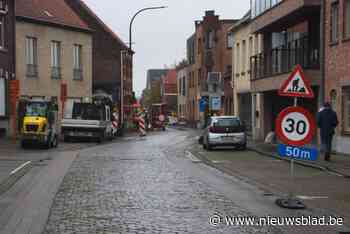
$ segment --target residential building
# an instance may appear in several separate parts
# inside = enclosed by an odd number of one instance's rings
[[[298,63],[302,66],[307,79],[310,81],[315,95],[315,99],[300,99],[298,104],[310,110],[315,115],[319,109],[318,104],[320,77],[320,1],[308,0],[301,1],[289,0],[276,1],[254,0],[251,3],[252,20],[250,24],[251,29],[251,33],[263,35],[263,44],[259,48],[263,51],[251,57],[251,87],[254,95],[252,102],[256,125],[255,139],[264,139],[267,134],[275,130],[275,119],[282,109],[293,104],[293,98],[285,98],[278,96],[278,90],[294,68]]]
[[[9,81],[15,79],[15,4],[15,0],[1,0],[0,3],[0,68],[0,138],[9,135],[10,123],[9,119],[10,117],[10,113],[9,98]]]
[[[161,102],[165,104],[166,104],[166,110],[168,114],[169,115],[173,115],[177,113],[177,100],[178,96],[177,79],[177,74],[176,69],[170,69],[166,74],[162,76],[161,81]]]
[[[336,136],[334,140],[334,149],[339,152],[344,153],[350,153],[350,80],[349,76],[350,64],[350,13],[350,0],[345,0],[335,1],[327,0],[325,4],[325,52],[325,68],[326,88],[325,97],[326,95],[326,100],[331,102],[334,109],[337,113],[340,124],[336,132]]]
[[[127,116],[131,116],[129,106],[132,105],[133,98],[132,85],[132,76],[133,52],[129,50],[126,44],[81,0],[65,0],[87,25],[93,32],[92,36],[93,40],[92,52],[93,56],[92,73],[93,71],[93,92],[102,91],[112,96],[113,100],[117,107],[124,110],[120,112],[125,122]],[[121,85],[123,85],[123,92],[121,90]]]
[[[144,91],[144,96],[147,100],[145,105],[158,104],[162,102],[161,97],[161,80],[163,76],[167,74],[169,70],[167,69],[151,69],[147,71],[147,81],[146,88]]]
[[[55,98],[59,104],[59,116],[62,117],[61,88],[64,83],[67,88],[67,95],[68,99],[65,106],[70,107],[74,101],[79,101],[86,97],[92,97],[92,37],[90,28],[86,24],[63,0],[16,0],[16,70],[17,78],[20,82],[20,94],[22,97],[43,98]]]
[[[187,39],[187,59],[188,63],[187,70],[188,89],[187,98],[187,109],[188,115],[187,120],[190,126],[195,127],[197,127],[197,123],[199,122],[199,107],[197,103],[200,98],[199,93],[199,88],[198,83],[196,80],[195,74],[196,68],[196,56],[197,46],[196,33],[194,33],[191,37]]]
[[[232,60],[232,48],[230,48],[232,39],[229,30],[237,20],[233,20],[219,19],[219,16],[213,11],[206,11],[202,20],[195,22],[196,55],[194,68],[192,71],[194,75],[195,86],[198,86],[197,99],[194,104],[198,107],[201,99],[205,101],[208,105],[205,112],[200,112],[199,119],[202,126],[206,123],[208,116],[217,113],[221,114],[231,112],[232,101],[231,97],[233,96],[231,82]],[[225,89],[225,84],[229,88]],[[228,80],[225,83],[224,79]]]
[[[233,89],[234,111],[234,115],[238,116],[245,122],[247,127],[249,131],[254,131],[253,126],[257,125],[251,121],[256,118],[253,116],[252,105],[252,98],[250,76],[250,57],[254,55],[255,51],[260,53],[261,36],[258,34],[252,34],[250,25],[251,19],[251,12],[249,11],[246,15],[233,26],[230,31],[233,37],[233,45],[232,62],[233,69],[232,74]]]
[[[177,110],[178,116],[179,118],[183,118],[187,120],[189,119],[187,108],[188,87],[188,72],[187,61],[184,61],[178,65],[176,69],[177,71],[177,78],[178,98],[177,102],[178,106]]]

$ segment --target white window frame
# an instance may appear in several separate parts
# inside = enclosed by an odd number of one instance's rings
[[[82,70],[82,45],[78,44],[74,44],[73,55],[73,65],[74,69],[81,70]]]
[[[52,41],[51,44],[51,67],[59,68],[61,65],[61,43],[58,41]]]
[[[28,65],[37,65],[37,39],[33,37],[26,37],[25,49],[25,53],[26,63]]]

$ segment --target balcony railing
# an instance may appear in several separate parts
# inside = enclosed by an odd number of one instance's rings
[[[59,67],[51,67],[51,75],[52,79],[60,79],[61,77],[61,68]]]
[[[311,45],[308,37],[302,37],[304,38],[290,42],[286,45],[271,50],[251,57],[251,79],[254,80],[261,79],[273,76],[290,72],[297,64],[301,65],[305,69],[319,69],[319,48]]]
[[[27,64],[26,72],[26,76],[29,77],[30,77],[34,78],[38,76],[38,66],[34,64]]]
[[[82,80],[83,78],[83,73],[82,69],[75,69],[77,68],[73,69],[73,79],[76,80]]]

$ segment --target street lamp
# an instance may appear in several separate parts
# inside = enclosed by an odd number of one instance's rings
[[[120,92],[120,107],[121,105],[120,111],[120,115],[119,113],[120,119],[120,121],[122,132],[124,128],[124,80],[123,82],[124,76],[123,71],[124,61],[122,61],[126,53],[127,54],[132,53],[132,26],[136,16],[145,11],[152,10],[163,9],[168,7],[166,6],[160,6],[158,7],[150,7],[144,8],[140,10],[132,17],[129,28],[129,51],[124,51],[126,50],[121,51],[121,82],[120,87],[121,85]]]
[[[132,17],[129,28],[129,48],[131,52],[132,49],[132,26],[134,21],[136,17],[136,16],[145,11],[152,10],[163,9],[168,7],[166,6],[162,6],[158,7],[152,7],[144,8],[140,10]]]

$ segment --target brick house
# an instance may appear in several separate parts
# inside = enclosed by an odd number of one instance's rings
[[[195,79],[196,61],[196,56],[197,46],[196,35],[194,32],[194,34],[190,36],[187,40],[187,57],[188,65],[186,69],[188,82],[187,83],[187,89],[188,89],[186,101],[187,117],[188,122],[191,126],[195,127],[199,121],[199,108],[197,104],[197,100],[200,98],[199,95],[198,91],[199,87]]]
[[[7,136],[9,133],[9,118],[10,110],[9,103],[8,88],[9,80],[15,79],[15,0],[0,0],[0,28],[1,26],[0,35],[0,137]]]
[[[319,51],[320,47],[320,1],[308,0],[301,1],[291,0],[274,1],[258,0],[251,0],[251,13],[252,17],[251,26],[251,33],[260,33],[263,37],[263,43],[260,47],[262,52],[251,57],[251,82],[252,92],[254,96],[252,106],[257,126],[255,134],[255,139],[264,139],[268,133],[275,130],[274,123],[278,113],[285,107],[293,105],[293,99],[279,97],[277,92],[281,85],[288,77],[291,71],[299,63],[304,69],[306,77],[311,83],[316,97],[312,100],[304,99],[300,100],[300,104],[310,110],[315,114],[318,110],[318,96],[320,81]]]
[[[192,73],[193,85],[197,87],[196,99],[193,104],[197,107],[196,111],[199,112],[199,103],[202,98],[207,100],[208,106],[205,112],[200,113],[196,113],[196,120],[200,120],[202,125],[206,122],[209,115],[213,114],[213,112],[228,113],[233,112],[233,99],[232,101],[233,93],[231,82],[232,60],[232,49],[230,43],[230,37],[229,30],[237,20],[219,19],[219,16],[213,11],[206,11],[202,20],[195,22],[195,43],[196,47],[195,52],[195,63],[192,67],[191,71]],[[221,106],[215,108],[210,105],[210,101],[215,98],[221,100]]]
[[[331,102],[334,109],[337,113],[339,119],[340,125],[337,130],[334,143],[335,145],[335,149],[339,152],[346,153],[350,153],[350,80],[349,76],[350,64],[350,13],[350,1],[346,0],[333,1],[327,0],[325,6],[325,67],[326,89],[325,95],[327,100]]]
[[[177,113],[177,100],[178,96],[177,79],[177,73],[176,69],[170,69],[166,74],[162,76],[161,81],[161,99],[162,103],[166,104],[166,109],[168,113],[169,114],[173,113]]]
[[[112,96],[114,101],[119,108],[122,102],[124,103],[123,110],[126,106],[124,116],[128,116],[129,106],[132,105],[133,98],[132,85],[132,76],[133,52],[129,51],[127,45],[81,0],[65,0],[80,17],[93,31],[92,37],[93,37],[92,67],[93,77],[93,92],[100,91],[104,92]],[[121,82],[123,84],[123,99],[121,99]],[[123,76],[123,83],[121,80],[121,76]]]
[[[92,97],[92,39],[91,30],[67,4],[61,0],[16,0],[16,72],[16,76],[20,83],[20,96],[39,99],[52,98],[56,99],[59,105],[59,117],[64,112],[60,97],[61,93],[61,85],[66,83],[67,89],[67,100],[65,104],[66,110],[70,110],[70,106],[76,101],[81,101],[84,97]]]

